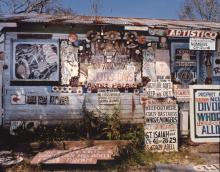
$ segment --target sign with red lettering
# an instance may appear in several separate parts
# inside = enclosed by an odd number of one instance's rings
[[[189,90],[189,86],[185,85],[180,85],[178,84],[177,86],[177,84],[173,86],[174,94],[174,95],[177,99],[178,102],[189,102],[190,97]]]
[[[195,142],[219,142],[220,132],[220,86],[218,85],[192,85],[194,86],[190,86],[190,124],[191,124],[190,128],[191,140]]]
[[[170,37],[185,37],[200,38],[215,39],[216,39],[216,38],[218,34],[217,32],[212,31],[196,30],[192,30],[176,29],[169,29],[167,32],[167,36]]]

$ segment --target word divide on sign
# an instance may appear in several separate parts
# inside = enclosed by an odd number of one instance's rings
[[[210,86],[202,85],[197,85],[193,86],[190,86],[190,110],[192,115],[190,120],[191,126],[191,137],[192,141],[197,142],[219,142],[220,130],[220,89],[218,85],[208,85]]]

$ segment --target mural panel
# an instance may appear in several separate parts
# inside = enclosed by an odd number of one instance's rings
[[[77,77],[78,76],[79,68],[78,52],[78,48],[72,45],[72,43],[68,40],[62,40],[61,43],[60,51],[61,61],[61,84],[64,85],[69,85],[73,77]]]
[[[142,39],[138,39],[138,36],[136,32],[129,32],[123,33],[114,31],[102,32],[96,32],[90,31],[87,34],[88,41],[84,40],[84,45],[82,45],[82,50],[79,51],[80,61],[80,76],[79,83],[88,84],[88,87],[101,88],[112,88],[121,87],[123,88],[128,87],[132,87],[140,83],[141,83],[142,63],[142,49],[147,48],[146,41],[144,36],[142,36]]]
[[[59,54],[58,43],[56,42],[43,42],[35,41],[37,42],[31,41],[17,41],[13,43],[13,80],[22,81],[59,81]]]

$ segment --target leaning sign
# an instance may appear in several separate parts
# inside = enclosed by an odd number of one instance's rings
[[[189,45],[189,49],[192,50],[215,50],[216,46],[215,44],[216,40],[210,39],[194,38],[190,38]]]
[[[156,152],[169,152],[178,151],[178,132],[177,128],[178,122],[178,107],[175,100],[168,99],[160,100],[152,99],[150,99],[146,101],[145,108],[145,125],[144,129],[145,133],[145,148],[147,151]]]
[[[220,86],[218,85],[192,85],[194,86],[190,86],[190,125],[190,132],[191,138],[193,142],[219,142],[220,132]]]

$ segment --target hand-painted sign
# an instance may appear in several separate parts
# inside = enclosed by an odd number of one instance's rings
[[[220,132],[220,86],[218,85],[192,85],[194,86],[190,86],[190,117],[191,117],[190,121],[191,137],[192,141],[197,142],[219,142]]]
[[[143,60],[142,75],[143,77],[147,77],[152,81],[156,81],[156,77],[155,62],[155,58],[153,54],[146,50],[143,50]]]
[[[156,75],[159,76],[169,76],[170,74],[170,61],[169,50],[167,50],[157,49],[155,52],[156,68]]]
[[[197,64],[196,61],[196,53],[195,51],[191,51],[187,49],[176,49],[175,64],[174,70],[175,72],[175,77],[176,81],[181,83],[182,84],[187,85],[192,83],[196,81]]]
[[[216,40],[209,39],[195,38],[190,38],[189,45],[189,49],[192,50],[215,50],[216,44],[215,45]]]
[[[106,84],[109,86],[111,85],[120,83],[121,84],[134,84],[135,82],[135,75],[134,77],[135,71],[135,67],[133,66],[127,66],[127,68],[123,69],[103,69],[101,68],[97,69],[89,67],[88,70],[88,80],[87,78],[88,83],[101,84]]]
[[[148,31],[148,27],[146,26],[125,26],[124,29],[126,30],[130,30],[143,31]]]
[[[25,103],[25,95],[19,94],[21,95],[11,95],[11,104],[16,105],[26,104]]]
[[[189,86],[185,85],[174,85],[173,87],[174,91],[174,95],[177,99],[178,102],[189,102],[190,98],[190,95]]]
[[[98,104],[101,105],[116,105],[120,104],[120,92],[116,89],[98,89],[97,97],[98,99]]]
[[[147,151],[156,152],[167,152],[178,151],[178,133],[177,129],[178,119],[178,107],[175,101],[169,100],[162,101],[156,100],[151,100],[153,99],[149,100],[148,100],[145,106],[145,147]]]
[[[145,88],[144,86],[144,94],[146,97],[157,98],[164,98],[171,97],[173,96],[173,92],[172,83],[170,77],[171,76],[157,76],[157,78],[156,82],[148,82],[146,86]]]
[[[169,29],[167,32],[167,36],[170,37],[187,37],[202,38],[212,39],[216,39],[216,38],[218,34],[217,32],[212,31],[196,30],[191,30],[175,29]]]

